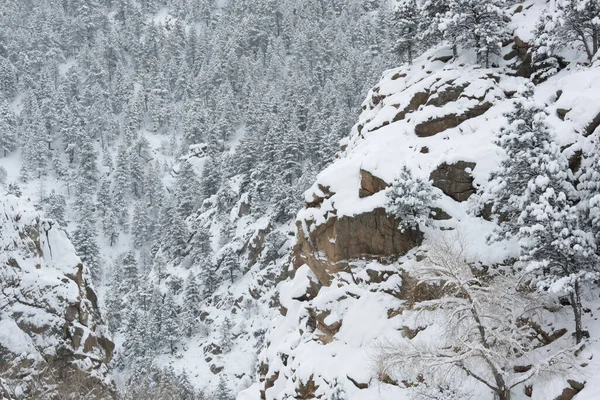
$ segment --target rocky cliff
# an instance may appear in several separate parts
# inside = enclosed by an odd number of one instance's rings
[[[442,47],[427,52],[411,65],[385,72],[380,83],[370,91],[362,106],[363,112],[348,138],[344,140],[337,161],[320,173],[314,185],[305,194],[306,205],[297,218],[297,242],[293,253],[295,276],[280,286],[280,315],[273,323],[262,358],[260,382],[240,395],[241,399],[330,398],[333,383],[341,385],[350,399],[408,399],[405,389],[410,384],[378,370],[373,354],[381,340],[400,336],[411,339],[426,328],[415,323],[411,311],[414,303],[440,296],[438,288],[417,284],[411,273],[420,263],[432,239],[445,232],[459,232],[481,265],[492,265],[515,256],[516,246],[510,243],[487,245],[485,239],[495,228],[478,196],[505,155],[496,143],[497,134],[506,123],[506,113],[511,110],[515,93],[527,80],[518,76],[526,63],[515,49],[525,42],[518,38],[504,47],[507,65],[493,69],[483,69],[451,58],[451,49]],[[545,103],[550,122],[560,134],[557,139],[576,172],[578,154],[597,127],[599,107],[589,104],[594,92],[600,90],[597,66],[590,69],[573,67],[536,86],[535,99]],[[399,230],[399,220],[385,212],[386,189],[399,175],[404,166],[415,176],[428,181],[437,197],[431,208],[431,225],[410,231]],[[533,388],[520,388],[521,392],[539,399],[555,398],[566,390],[573,396],[580,390],[561,380],[550,384],[534,384]]]
[[[108,399],[114,397],[113,386],[108,376],[107,364],[111,359],[114,346],[108,334],[101,315],[95,290],[91,284],[88,270],[81,262],[65,233],[54,221],[42,218],[27,200],[0,193],[0,397],[8,399],[63,399],[68,395],[89,399]]]

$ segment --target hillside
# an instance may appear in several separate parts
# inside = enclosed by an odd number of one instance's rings
[[[349,399],[472,398],[492,398],[487,388],[474,380],[456,377],[458,386],[431,392],[410,381],[406,371],[382,365],[381,353],[407,339],[417,345],[443,339],[441,320],[421,305],[443,296],[438,287],[420,283],[420,271],[431,267],[429,253],[437,250],[441,241],[481,266],[498,266],[519,258],[519,244],[514,240],[489,242],[499,225],[488,207],[482,207],[492,187],[492,174],[500,170],[507,157],[498,137],[510,125],[507,116],[514,108],[520,92],[530,80],[519,73],[525,61],[517,54],[523,38],[533,39],[531,32],[518,25],[516,31],[522,36],[504,46],[504,66],[488,69],[472,65],[473,52],[464,52],[459,60],[453,59],[451,47],[439,47],[428,51],[407,66],[385,71],[380,82],[370,91],[362,105],[363,111],[343,145],[336,161],[320,173],[304,197],[306,206],[297,216],[298,239],[294,249],[294,277],[280,286],[280,315],[272,324],[266,349],[261,353],[262,371],[259,384],[241,394],[240,399],[321,398]],[[600,65],[596,62],[592,67],[573,64],[536,86],[531,100],[540,105],[573,175],[580,174],[581,156],[597,150],[599,109],[598,102]],[[571,365],[559,373],[538,376],[512,389],[512,399],[569,399],[596,398],[600,393],[595,382],[599,367],[592,361],[598,349],[597,288],[592,285],[586,295],[584,324],[591,337],[580,359],[584,369]],[[401,220],[385,211],[392,183],[405,176],[404,167],[415,178],[427,182],[432,198],[428,225],[419,224],[417,231],[401,231]],[[550,353],[553,347],[570,346],[572,328],[568,311],[557,309],[544,317],[549,326],[549,341],[539,345]],[[527,16],[514,15],[512,24],[520,24],[540,11],[534,1]]]
[[[596,0],[339,1],[205,0],[42,0],[39,4],[10,0],[0,3],[0,212],[0,267],[2,275],[0,302],[0,396],[12,399],[96,396],[100,398],[245,400],[272,399],[592,399],[598,397],[598,281],[600,277],[600,64],[598,60],[600,5]]]
[[[55,221],[41,217],[30,202],[2,192],[0,203],[0,265],[2,298],[0,320],[0,393],[4,399],[21,398],[35,399],[62,398],[71,394],[96,399],[113,399],[115,392],[108,366],[113,356],[114,345],[108,332],[88,270],[82,263],[64,232]]]

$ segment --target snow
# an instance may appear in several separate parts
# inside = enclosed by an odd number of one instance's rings
[[[5,315],[0,315],[0,347],[7,349],[11,352],[22,356],[26,358],[31,355],[33,357],[36,352],[35,346],[29,336],[22,332],[13,319]]]
[[[472,66],[464,59],[448,64],[431,60],[450,53],[449,47],[440,47],[427,52],[411,65],[385,71],[381,81],[366,97],[361,116],[348,137],[339,142],[345,146],[334,163],[319,173],[313,185],[303,196],[307,203],[318,201],[319,205],[301,210],[296,218],[305,233],[333,217],[354,216],[385,205],[385,191],[359,199],[361,170],[365,170],[389,183],[395,180],[405,165],[415,177],[428,180],[431,172],[443,163],[451,164],[460,161],[475,162],[475,167],[470,171],[475,188],[484,188],[507,154],[496,143],[499,131],[507,125],[506,114],[514,109],[513,95],[527,80],[513,75],[504,67],[488,70]],[[379,340],[397,337],[401,326],[419,327],[408,312],[389,317],[391,310],[401,310],[405,303],[388,294],[400,290],[403,281],[397,271],[420,267],[412,252],[389,265],[357,260],[351,264],[352,274],[341,272],[332,275],[331,286],[322,286],[316,298],[299,300],[316,279],[307,264],[296,270],[294,278],[279,285],[280,304],[287,310],[273,321],[269,333],[270,344],[260,355],[270,366],[265,378],[275,380],[265,394],[267,399],[281,399],[294,396],[298,380],[305,382],[312,377],[318,387],[317,396],[334,377],[342,380],[349,399],[401,399],[410,397],[409,391],[379,382],[373,360]],[[587,126],[600,113],[600,65],[590,68],[573,65],[536,87],[535,101],[544,105],[557,142],[569,156],[591,144],[583,134]],[[425,235],[424,248],[435,240],[441,229],[457,232],[468,246],[472,257],[485,266],[497,264],[519,255],[519,244],[516,240],[490,243],[486,240],[494,231],[496,224],[477,216],[478,195],[460,204],[434,188],[441,197],[433,203],[452,217],[448,221],[434,221],[431,227],[421,227]],[[561,376],[542,377],[535,381],[533,399],[555,399],[567,385],[566,379],[586,380],[586,387],[575,399],[595,399],[600,398],[599,365],[593,356],[600,349],[598,339],[594,340],[583,359],[588,366]],[[458,126],[429,137],[417,137],[414,126],[435,117],[461,113],[483,102],[492,102],[492,107],[481,116],[467,120]],[[459,99],[443,106],[423,105],[400,120],[393,121],[394,117],[409,104],[418,92],[442,93],[447,87],[466,86]],[[523,2],[525,10],[513,19],[519,38],[531,40],[532,23],[545,7],[541,2]],[[314,330],[307,325],[312,313],[324,313],[323,323],[330,325],[341,322],[340,330],[331,338],[317,326]],[[600,326],[593,315],[599,311],[597,293],[593,293],[587,322],[593,338],[598,337]],[[263,385],[256,384],[238,395],[241,400],[258,399]],[[389,272],[383,282],[371,283],[367,269]],[[560,313],[552,323],[557,328],[571,328],[569,317]],[[435,326],[418,334],[419,340],[436,340]],[[514,390],[513,399],[527,399],[520,387]],[[565,334],[556,345],[570,345],[570,334]],[[477,387],[478,398],[488,398],[485,388]],[[569,110],[564,121],[558,117],[557,109]],[[369,386],[359,390],[347,377]]]

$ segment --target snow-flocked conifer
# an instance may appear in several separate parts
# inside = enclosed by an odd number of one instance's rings
[[[394,182],[391,187],[387,189],[386,195],[387,199],[386,204],[386,212],[402,220],[399,227],[403,231],[416,229],[421,225],[426,225],[431,211],[432,204],[439,196],[433,190],[430,184],[426,180],[413,176],[412,172],[405,166],[400,173],[400,175]]]

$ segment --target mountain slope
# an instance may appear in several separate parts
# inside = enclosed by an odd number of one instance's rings
[[[295,276],[279,286],[281,313],[274,322],[267,337],[268,345],[261,355],[261,382],[241,394],[239,399],[332,398],[334,389],[341,386],[347,397],[353,399],[392,399],[415,398],[411,382],[378,364],[381,347],[404,338],[418,341],[436,338],[436,321],[429,316],[419,323],[415,305],[422,301],[435,299],[442,294],[434,287],[417,284],[418,271],[427,267],[427,254],[443,236],[455,243],[464,242],[470,258],[485,266],[494,266],[519,256],[519,246],[515,241],[486,243],[497,227],[483,203],[492,173],[499,170],[506,155],[498,143],[498,135],[508,124],[506,115],[514,108],[517,91],[530,80],[515,75],[513,67],[485,69],[470,65],[463,59],[451,62],[451,48],[443,47],[426,52],[411,65],[386,71],[379,84],[370,91],[363,105],[363,112],[347,140],[343,141],[339,159],[319,174],[314,184],[305,194],[306,207],[297,215],[298,241],[294,253]],[[543,106],[565,156],[570,159],[571,172],[577,174],[582,151],[588,155],[600,133],[597,129],[600,66],[582,67],[574,64],[535,88],[534,100]],[[435,199],[431,205],[430,223],[426,226],[419,224],[420,232],[399,230],[400,220],[385,212],[390,186],[402,173],[407,167],[413,177],[428,181]],[[532,395],[524,384],[514,389],[515,398],[551,399],[565,393],[576,393],[582,388],[575,381],[584,382],[597,371],[597,365],[587,365],[583,372],[573,367],[554,379],[543,377],[532,382]],[[547,317],[556,340],[548,348],[570,345],[563,329],[572,329],[565,314],[555,313]],[[492,398],[485,388],[466,383],[458,397]],[[581,358],[590,359],[599,349],[597,336]],[[585,324],[590,331],[598,331],[592,310],[585,315]],[[580,395],[598,393],[593,384]],[[598,301],[592,300],[588,308],[596,310]]]
[[[66,234],[53,220],[42,218],[28,201],[11,195],[1,194],[0,201],[0,266],[1,281],[0,352],[1,359],[0,378],[2,397],[10,399],[61,398],[69,393],[76,393],[81,396],[88,392],[92,399],[114,398],[114,390],[108,371],[108,363],[111,359],[114,346],[101,316],[96,293],[90,282],[89,272],[82,264]]]

